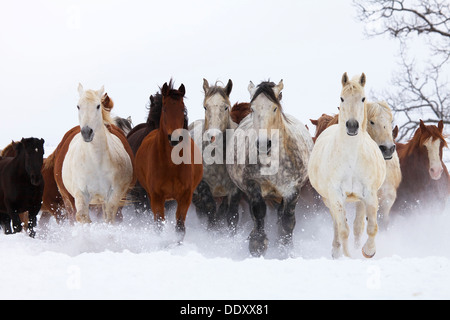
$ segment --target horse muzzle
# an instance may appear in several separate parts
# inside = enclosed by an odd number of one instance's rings
[[[92,141],[94,137],[94,133],[93,129],[88,126],[84,126],[81,130],[81,134],[85,142],[90,142]]]
[[[390,147],[388,147],[384,145],[380,145],[379,147],[385,160],[391,160],[396,149],[396,148],[395,144]]]
[[[358,121],[354,120],[348,120],[346,123],[347,134],[350,136],[356,136],[358,133],[359,129],[359,125]]]

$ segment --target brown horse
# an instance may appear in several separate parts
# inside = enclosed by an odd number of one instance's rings
[[[136,174],[139,182],[149,195],[150,203],[157,226],[161,229],[165,220],[164,211],[165,201],[173,199],[177,201],[176,222],[176,229],[180,242],[184,239],[185,231],[185,218],[192,199],[193,192],[202,179],[203,167],[200,151],[188,134],[183,136],[183,141],[171,139],[176,130],[184,127],[186,110],[183,100],[185,93],[185,88],[183,83],[178,90],[173,89],[172,80],[169,84],[165,83],[161,90],[161,110],[159,128],[152,131],[144,138],[136,154],[135,161]],[[188,160],[176,165],[173,161],[174,147],[183,147],[182,152],[184,153],[186,149],[190,150],[190,155],[183,154],[185,159],[187,155]],[[194,163],[195,159],[199,160]]]
[[[397,143],[397,147],[402,175],[402,181],[397,191],[397,199],[393,207],[393,211],[404,213],[408,211],[417,209],[422,210],[442,212],[450,192],[450,177],[447,168],[442,160],[443,152],[443,148],[448,146],[443,133],[443,121],[441,120],[437,126],[433,125],[425,125],[421,119],[420,124],[415,133],[412,139],[405,144]]]

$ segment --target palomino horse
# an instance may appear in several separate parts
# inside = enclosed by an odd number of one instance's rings
[[[220,221],[225,218],[232,233],[236,231],[239,215],[238,210],[239,202],[242,196],[241,192],[230,178],[226,168],[225,160],[226,152],[226,130],[231,129],[236,127],[231,121],[230,114],[231,104],[229,98],[232,88],[232,82],[230,79],[225,87],[217,85],[210,86],[207,80],[203,78],[203,87],[205,95],[203,104],[205,111],[205,119],[196,121],[188,127],[198,147],[203,150],[203,177],[193,196],[193,202],[200,217],[207,217],[209,226],[211,228],[217,227]],[[222,202],[217,210],[216,203],[220,201]]]
[[[103,107],[101,101],[104,89],[96,90],[84,90],[80,83],[78,89],[80,97],[77,107],[80,126],[70,130],[55,151],[54,177],[59,190],[64,201],[65,208],[71,213],[76,212],[75,216],[77,221],[84,223],[92,222],[89,216],[89,204],[102,204],[104,217],[107,222],[113,223],[122,198],[126,196],[127,191],[135,182],[133,171],[133,157],[129,146],[123,133],[116,127],[112,123],[110,112]]]
[[[43,161],[44,147],[44,140],[35,138],[25,138],[18,142],[12,142],[15,156],[7,157],[0,157],[0,223],[6,235],[12,233],[10,224],[12,219],[14,232],[20,232],[22,228],[19,214],[28,211],[28,230],[31,237],[35,237],[35,232],[33,229],[36,225],[36,217],[40,210],[41,206],[44,183],[41,172]]]
[[[414,209],[421,210],[441,212],[443,210],[450,192],[450,177],[447,169],[442,159],[444,147],[448,147],[443,132],[443,120],[439,121],[438,126],[432,125],[425,125],[421,119],[420,124],[411,140],[404,144],[398,143],[397,146],[402,174],[402,181],[397,191],[398,195],[397,199],[393,207],[393,211],[402,213],[409,212]]]
[[[368,219],[367,232],[369,237],[362,249],[364,257],[373,257],[376,251],[375,238],[378,229],[377,222],[378,197],[377,192],[385,180],[386,172],[386,164],[378,146],[367,132],[367,109],[365,103],[364,87],[366,80],[364,73],[359,77],[355,77],[350,81],[346,73],[343,74],[342,81],[341,103],[339,111],[339,124],[328,127],[317,139],[310,157],[308,172],[311,184],[322,197],[325,204],[330,210],[334,227],[334,236],[332,254],[334,258],[339,257],[341,244],[345,256],[349,256],[348,247],[349,228],[347,223],[345,209],[345,201],[362,201],[365,207],[365,214],[356,213],[354,229],[357,243],[364,225],[364,216]]]
[[[300,190],[307,179],[307,166],[309,157],[313,144],[311,136],[304,125],[293,117],[284,114],[280,102],[280,95],[284,84],[281,80],[278,85],[272,82],[263,82],[255,87],[251,81],[248,88],[251,96],[251,113],[241,121],[232,138],[227,141],[227,149],[232,151],[233,159],[227,159],[227,169],[231,178],[246,195],[249,202],[250,212],[254,222],[254,227],[249,238],[249,250],[252,255],[257,256],[265,254],[268,244],[268,240],[265,230],[266,201],[278,207],[278,227],[280,249],[284,251],[292,245],[292,234],[295,224],[295,207],[299,198]]]
[[[200,150],[196,146],[194,142],[190,139],[189,134],[185,134],[182,141],[172,139],[172,135],[177,135],[178,129],[182,129],[185,125],[186,109],[183,100],[185,93],[185,88],[183,83],[178,90],[173,89],[172,80],[169,84],[165,83],[161,90],[161,104],[159,108],[159,128],[152,131],[144,138],[136,154],[135,163],[136,172],[138,180],[149,196],[151,206],[157,226],[160,230],[165,222],[164,207],[165,201],[173,199],[177,201],[176,220],[176,229],[180,242],[184,239],[185,231],[185,218],[192,199],[193,192],[202,179],[203,169]],[[174,152],[177,156],[182,152],[185,161],[174,163]],[[187,155],[185,149],[190,150]],[[182,150],[177,149],[182,146]]]
[[[398,133],[398,127],[392,128],[393,115],[387,103],[383,101],[366,102],[367,114],[367,131],[371,138],[376,142],[380,149],[386,162],[386,177],[384,182],[378,192],[379,204],[379,217],[382,217],[383,226],[386,227],[389,222],[389,214],[397,196],[397,189],[401,181],[401,173],[399,160],[394,141]],[[339,115],[332,116],[324,114],[317,120],[311,120],[312,124],[316,125],[316,131],[314,141],[327,127],[338,123]],[[364,208],[361,202],[357,202],[356,209],[363,212]],[[362,230],[358,228],[355,232]]]

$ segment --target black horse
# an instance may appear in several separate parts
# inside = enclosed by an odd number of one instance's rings
[[[42,200],[44,185],[44,181],[41,172],[43,163],[44,147],[44,140],[35,138],[24,138],[19,142],[12,142],[15,152],[15,157],[4,157],[0,159],[0,222],[5,234],[9,234],[22,231],[22,227],[19,214],[28,211],[29,218],[28,225],[29,235],[34,238],[35,232],[33,228],[36,226],[37,215],[40,211]],[[13,231],[11,228],[11,219],[13,223]]]

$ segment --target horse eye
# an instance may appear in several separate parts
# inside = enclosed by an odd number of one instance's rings
[[[367,98],[363,97],[362,100],[362,102],[365,102],[365,99]]]
[[[225,111],[228,110],[228,106],[225,106]]]
[[[205,105],[204,107],[205,111],[207,109]]]
[[[372,121],[370,121],[370,124],[372,125],[376,124]]]
[[[344,102],[344,99],[341,97],[340,96],[341,102]]]
[[[97,108],[97,110],[100,109],[100,105],[98,105]]]
[[[77,109],[80,110],[80,108],[77,104]]]
[[[273,112],[277,112],[276,111],[278,107],[275,107],[273,111]]]

